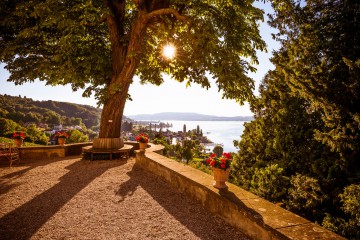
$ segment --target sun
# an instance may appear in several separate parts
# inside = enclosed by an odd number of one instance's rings
[[[170,44],[165,45],[163,48],[163,52],[162,50],[164,57],[165,57],[169,59],[171,59],[175,57],[176,51],[176,47],[175,49],[174,45]]]

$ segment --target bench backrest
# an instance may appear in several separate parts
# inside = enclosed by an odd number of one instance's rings
[[[0,154],[3,155],[10,155],[10,156],[14,154],[18,154],[18,149],[13,147],[14,146],[10,143],[0,143]]]

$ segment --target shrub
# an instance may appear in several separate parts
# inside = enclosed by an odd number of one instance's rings
[[[213,151],[216,155],[217,157],[221,157],[221,156],[223,153],[223,147],[219,145],[216,145],[213,150]]]
[[[69,131],[69,138],[67,139],[67,143],[78,143],[85,142],[89,141],[89,140],[88,136],[84,134],[78,130],[74,129],[76,130],[73,130]]]
[[[261,197],[263,197],[271,201],[278,201],[286,195],[288,186],[288,180],[283,174],[283,169],[276,164],[272,164],[264,168],[260,168],[255,170],[253,177],[252,177],[250,190],[254,193]]]

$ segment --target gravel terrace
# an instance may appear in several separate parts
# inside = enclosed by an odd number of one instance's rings
[[[99,161],[90,161],[82,160],[78,157],[69,157],[58,159],[30,161],[22,161],[9,168],[7,162],[0,160],[0,238],[9,240],[16,239],[248,239],[241,232],[205,210],[201,205],[191,200],[158,177],[137,166],[133,157],[127,160]]]

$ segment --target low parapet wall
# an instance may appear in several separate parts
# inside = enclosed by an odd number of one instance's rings
[[[84,143],[76,143],[66,144],[63,146],[57,145],[37,146],[21,147],[17,149],[19,149],[20,157],[23,160],[46,159],[62,157],[69,156],[76,156],[82,154],[82,148],[86,146],[90,146],[94,143],[90,142],[86,142]],[[134,146],[134,149],[139,149],[139,144],[134,141],[126,141],[125,144]],[[154,151],[158,151],[162,155],[162,147],[159,151],[155,145]],[[134,154],[132,150],[130,154]]]
[[[18,148],[19,150],[21,160],[25,160],[44,159],[56,158],[68,156],[72,156],[81,155],[82,149],[82,147],[92,145],[92,142],[89,142],[85,143],[81,143],[67,144],[63,146],[58,145],[38,146],[22,147]]]
[[[213,180],[213,176],[207,174],[183,164],[165,157],[155,152],[159,152],[162,148],[156,145],[151,144],[145,153],[136,150],[136,160],[137,164],[146,169],[161,177],[194,200],[198,201],[209,211],[219,216],[232,225],[238,228],[249,237],[253,239],[265,240],[284,239],[309,239],[317,240],[322,239],[326,240],[337,239],[346,239],[324,228],[284,209],[249,192],[242,189],[235,185],[228,183],[228,190],[218,190],[212,186]]]

